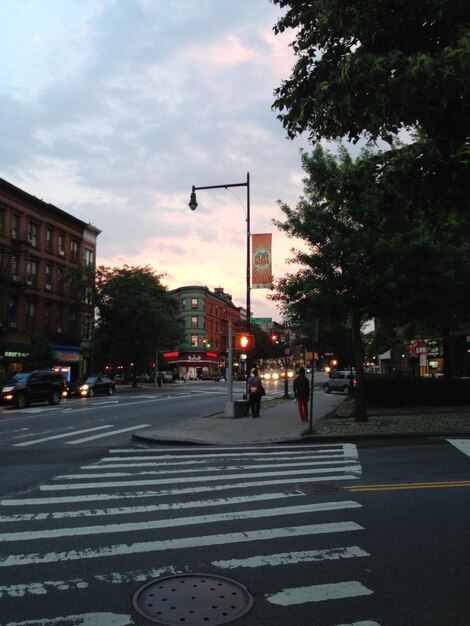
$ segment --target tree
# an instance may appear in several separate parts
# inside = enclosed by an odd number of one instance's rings
[[[278,33],[295,28],[293,48],[298,58],[290,77],[275,92],[274,108],[281,112],[279,116],[290,136],[309,130],[312,140],[345,138],[356,140],[365,134],[373,138],[389,139],[405,128],[418,128],[445,153],[454,152],[467,142],[470,131],[470,5],[467,0],[416,0],[411,6],[408,0],[370,0],[347,2],[340,0],[272,0],[287,11],[273,29]]]
[[[96,292],[96,301],[98,316],[96,334],[96,342],[100,352],[108,360],[121,361],[128,365],[133,362],[134,385],[137,366],[154,359],[157,348],[172,347],[182,338],[182,329],[176,302],[161,283],[160,278],[150,267],[130,267],[126,265],[122,268],[110,268],[101,266],[97,269]]]
[[[56,356],[53,347],[52,339],[45,333],[37,333],[32,336],[30,351],[23,364],[24,370],[30,370],[44,368],[51,368],[56,360]]]
[[[300,238],[307,244],[308,252],[293,250],[295,262],[301,265],[300,270],[278,281],[275,299],[283,304],[291,318],[311,320],[315,318],[349,326],[357,376],[357,385],[355,413],[357,421],[367,421],[367,413],[364,386],[364,351],[361,333],[362,324],[371,317],[371,312],[386,307],[386,292],[375,289],[379,266],[376,259],[382,254],[379,225],[380,217],[377,207],[379,200],[374,183],[375,162],[367,150],[355,161],[342,146],[337,157],[317,145],[312,154],[302,153],[302,166],[308,175],[304,180],[304,195],[294,210],[282,202],[280,206],[287,219],[275,224],[289,235]]]

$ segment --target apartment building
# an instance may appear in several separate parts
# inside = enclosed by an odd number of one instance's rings
[[[70,370],[72,379],[89,372],[91,357],[91,336],[93,325],[93,310],[91,304],[91,293],[78,284],[79,269],[83,266],[95,267],[97,239],[101,231],[93,225],[84,222],[53,205],[35,197],[0,178],[0,377],[22,368],[22,362],[29,353],[31,340],[36,333],[47,333],[52,340],[57,359],[57,365]]]
[[[241,319],[241,308],[234,305],[231,295],[226,293],[221,286],[211,291],[206,286],[184,286],[168,292],[179,301],[180,315],[184,321],[185,337],[184,341],[177,351],[167,353],[164,357],[167,364],[171,369],[176,369],[180,378],[188,374],[190,378],[203,378],[216,376],[225,372],[225,359],[227,351],[228,333],[228,322],[239,326]]]

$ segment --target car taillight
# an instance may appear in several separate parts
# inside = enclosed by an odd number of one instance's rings
[[[355,377],[353,380],[353,386],[356,386],[357,381]]]

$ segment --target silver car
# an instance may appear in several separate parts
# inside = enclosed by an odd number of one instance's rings
[[[356,375],[354,371],[346,370],[348,371],[336,371],[331,373],[329,378],[323,385],[323,389],[326,393],[335,392],[340,392],[349,395],[356,385]]]

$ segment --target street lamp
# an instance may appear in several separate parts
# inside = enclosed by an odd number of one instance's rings
[[[246,182],[218,185],[197,187],[193,185],[189,205],[190,209],[194,211],[198,205],[196,197],[196,191],[200,190],[215,189],[226,189],[234,187],[246,187],[247,191],[246,212],[246,305],[246,313],[247,317],[246,322],[247,331],[249,332],[251,328],[251,313],[250,290],[251,289],[250,258],[250,176],[248,171],[247,173]],[[235,412],[235,405],[233,402],[233,357],[232,352],[233,330],[232,325],[229,321],[228,328],[228,356],[229,362],[228,391],[225,415],[228,417],[236,417]],[[247,354],[246,367],[248,377],[250,373],[249,368],[249,360]]]
[[[251,311],[250,292],[251,286],[250,263],[250,176],[248,171],[246,182],[229,184],[197,187],[193,185],[190,197],[189,207],[194,211],[198,205],[196,197],[196,191],[200,190],[215,189],[226,189],[234,187],[247,187],[247,205],[246,218],[247,230],[246,253],[246,306],[247,318],[246,323],[248,333],[251,327]]]

